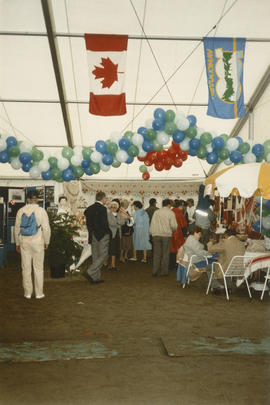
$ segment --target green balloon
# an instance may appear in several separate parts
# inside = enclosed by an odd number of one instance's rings
[[[264,149],[264,151],[265,155],[266,155],[270,153],[270,140],[268,140],[263,143]]]
[[[153,145],[154,152],[155,151],[161,151],[163,149],[163,145],[159,144],[157,140],[156,139],[152,141]]]
[[[224,139],[225,143],[226,143],[229,138],[230,137],[226,134],[223,134],[219,135],[219,136]]]
[[[244,142],[240,144],[238,148],[238,150],[243,154],[247,154],[245,153],[249,152],[250,148],[250,145],[246,142]]]
[[[34,162],[38,162],[42,160],[44,156],[43,152],[34,147],[33,146],[31,153],[32,157]]]
[[[140,172],[142,173],[147,172],[147,167],[145,165],[141,165],[139,168]]]
[[[229,157],[230,153],[230,152],[227,148],[223,148],[219,150],[218,151],[218,156],[221,160],[225,160]]]
[[[60,183],[62,183],[64,181],[62,177],[62,174],[61,177],[58,177],[54,180]]]
[[[93,150],[89,147],[84,147],[82,151],[83,158],[86,160],[90,160],[91,155],[93,152]]]
[[[20,148],[17,146],[12,146],[8,149],[8,153],[10,157],[11,158],[12,158],[16,157],[20,155]]]
[[[205,158],[207,154],[207,150],[205,146],[203,145],[201,145],[197,150],[196,154],[200,159],[204,159]]]
[[[166,122],[164,130],[168,135],[172,135],[173,134],[177,131],[177,127],[175,123],[171,121],[167,122]]]
[[[205,131],[202,135],[201,133],[200,139],[201,145],[205,145],[211,143],[212,139],[212,135],[210,133],[206,132]]]
[[[58,159],[55,157],[50,157],[48,160],[49,163],[51,168],[54,169],[52,168],[57,168]]]
[[[98,164],[99,163],[91,162],[90,167],[90,171],[94,174],[98,174],[100,170],[100,165]]]
[[[113,167],[116,168],[120,167],[121,165],[121,163],[115,159],[112,164]]]
[[[260,162],[259,163],[265,160],[265,155],[264,154],[258,157],[256,157],[256,162]]]
[[[136,146],[135,145],[131,145],[128,149],[128,151],[127,152],[129,156],[133,157],[138,156],[139,152],[139,148]]]
[[[65,158],[70,159],[74,154],[74,152],[72,148],[68,147],[64,147],[62,150],[62,156]]]
[[[74,174],[76,178],[79,178],[83,176],[84,172],[83,168],[80,166],[72,166]]]
[[[153,141],[155,139],[156,139],[157,134],[155,130],[151,128],[146,130],[146,135],[145,135],[148,140]]]
[[[50,175],[53,180],[57,180],[56,179],[61,177],[62,175],[62,174],[61,170],[56,167],[53,167],[51,170]]]
[[[197,131],[196,127],[189,127],[185,132],[186,136],[192,139],[193,138],[197,135]]]
[[[172,110],[167,110],[165,113],[165,121],[168,122],[173,121],[175,117],[175,112]]]
[[[113,155],[117,152],[118,148],[117,144],[115,142],[111,142],[111,141],[107,143],[106,141],[107,146],[106,144],[106,149],[107,153]]]
[[[131,131],[126,131],[124,134],[124,138],[126,138],[130,140],[131,140],[132,136],[133,136],[133,132]]]

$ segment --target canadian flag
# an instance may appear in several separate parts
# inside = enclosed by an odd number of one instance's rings
[[[124,115],[126,112],[126,102],[124,88],[125,67],[128,36],[124,35],[90,34],[85,34],[85,38],[88,60],[88,70],[90,81],[90,95],[89,112],[94,115],[107,116]]]

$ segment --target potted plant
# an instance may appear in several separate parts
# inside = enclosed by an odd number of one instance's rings
[[[80,256],[81,252],[80,246],[72,239],[80,234],[78,232],[79,228],[76,223],[76,217],[67,213],[62,214],[58,214],[51,212],[48,213],[51,230],[51,238],[49,246],[46,252],[46,254],[49,264],[52,278],[58,278],[65,277],[65,271],[74,261],[74,257]]]

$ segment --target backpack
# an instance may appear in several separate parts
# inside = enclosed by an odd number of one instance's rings
[[[36,234],[37,233],[40,226],[38,226],[36,220],[35,214],[34,212],[29,216],[27,216],[24,212],[21,218],[20,230],[20,234],[23,236],[31,236]]]

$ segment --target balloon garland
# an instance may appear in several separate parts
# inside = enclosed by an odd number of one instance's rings
[[[107,172],[112,167],[118,168],[122,163],[131,164],[135,157],[143,163],[139,169],[142,174],[142,179],[147,181],[150,177],[150,172],[153,168],[158,171],[170,170],[172,166],[180,168],[189,155],[205,160],[210,164],[214,164],[223,162],[227,165],[266,161],[270,163],[270,140],[251,146],[249,142],[244,142],[239,136],[231,138],[226,134],[215,136],[197,127],[197,118],[193,115],[186,116],[181,112],[156,108],[153,118],[146,121],[145,126],[140,127],[136,133],[127,130],[123,136],[118,132],[112,133],[109,140],[98,140],[94,148],[77,146],[73,148],[67,147],[62,148],[60,157],[47,156],[40,150],[26,141],[19,141],[13,136],[0,135],[0,163],[10,163],[11,167],[16,170],[21,169],[25,172],[29,172],[30,177],[36,179],[42,177],[43,180],[54,180],[58,182],[67,182],[82,177],[85,173],[88,177],[101,171]],[[170,144],[168,148],[163,147]]]
[[[256,204],[257,206],[256,211],[257,217],[260,216],[260,211],[262,210],[261,215],[262,213],[262,222],[260,225],[260,219],[258,219],[254,222],[252,227],[255,232],[258,232],[265,236],[265,237],[270,238],[270,200],[263,199],[262,202],[262,206],[260,209],[260,199],[256,197]]]

